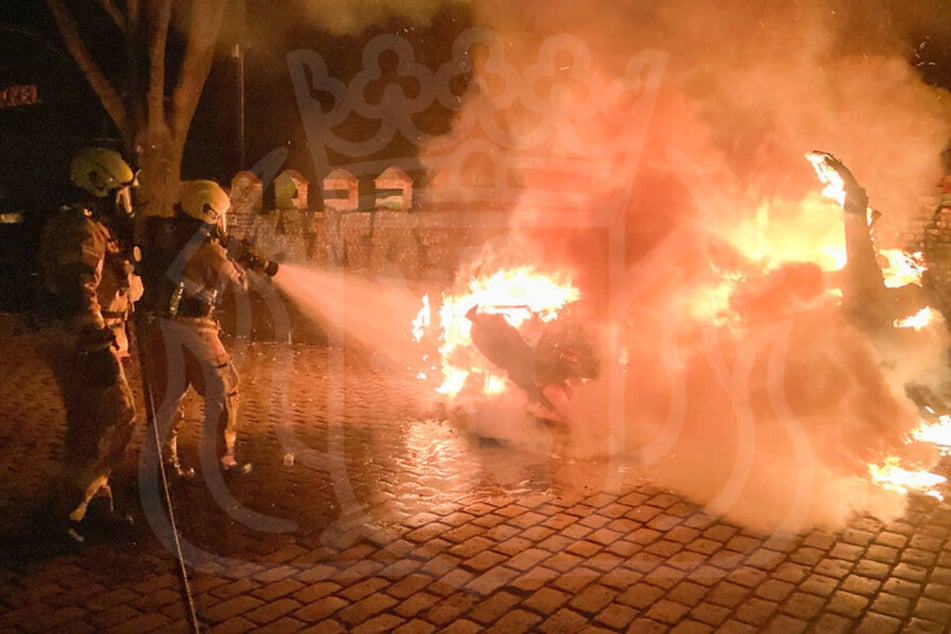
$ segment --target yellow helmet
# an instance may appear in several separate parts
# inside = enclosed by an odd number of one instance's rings
[[[192,217],[208,224],[218,224],[225,216],[231,205],[228,194],[216,182],[209,180],[192,180],[182,182],[179,197],[179,203],[183,212]]]
[[[81,150],[74,158],[70,167],[71,180],[76,185],[97,197],[104,197],[112,191],[123,187],[135,185],[136,175],[119,153],[110,149],[99,147],[92,147]]]

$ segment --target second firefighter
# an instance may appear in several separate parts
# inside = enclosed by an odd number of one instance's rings
[[[220,464],[227,470],[238,466],[236,455],[238,396],[238,378],[231,356],[222,341],[214,311],[219,298],[228,290],[239,292],[249,289],[245,268],[230,258],[223,242],[226,215],[230,207],[229,196],[216,182],[208,180],[183,181],[174,217],[168,218],[149,218],[145,233],[148,237],[142,246],[145,291],[138,327],[157,428],[166,440],[166,459],[179,473],[183,473],[179,459],[177,437],[183,419],[182,402],[190,386],[204,398],[204,424],[201,443],[201,463],[207,468],[214,463],[205,459],[218,446]]]

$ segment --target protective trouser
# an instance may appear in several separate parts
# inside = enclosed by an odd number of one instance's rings
[[[74,522],[82,521],[91,500],[98,494],[106,494],[112,500],[109,478],[113,470],[120,465],[133,434],[135,425],[135,413],[133,396],[118,352],[114,350],[119,366],[118,378],[111,385],[101,386],[91,377],[79,370],[80,345],[75,334],[60,328],[52,328],[46,331],[44,352],[59,388],[66,410],[66,432],[63,451],[63,467],[54,498],[54,513],[65,515]]]
[[[203,449],[210,449],[215,446],[204,441],[216,439],[219,428],[223,442],[221,462],[226,467],[234,466],[236,462],[234,457],[238,403],[238,378],[231,359],[218,334],[218,323],[211,318],[165,317],[152,316],[145,318],[139,327],[140,354],[146,355],[145,362],[155,415],[155,423],[165,443],[167,460],[180,469],[177,448],[177,437],[183,420],[182,403],[189,387],[193,387],[204,398],[204,420]]]

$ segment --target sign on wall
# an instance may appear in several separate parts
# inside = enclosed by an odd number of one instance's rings
[[[15,85],[3,88],[0,88],[0,108],[9,108],[36,104],[40,103],[36,84],[28,84],[26,85]]]

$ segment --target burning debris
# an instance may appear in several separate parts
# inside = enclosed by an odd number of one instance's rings
[[[865,192],[842,162],[826,152],[812,152],[807,155],[821,181],[827,185],[823,194],[839,202],[844,211],[847,258],[843,294],[843,309],[845,314],[876,341],[888,329],[912,329],[918,331],[928,326],[934,317],[931,307],[926,305],[920,282],[926,265],[920,252],[910,254],[899,250],[876,253],[871,236],[871,225],[879,214],[870,210]],[[917,492],[939,499],[944,499],[935,488],[947,482],[946,477],[927,471],[928,467],[913,469],[906,467],[898,456],[887,456],[879,463],[869,463],[869,471],[873,482],[901,493]],[[920,442],[934,444],[944,453],[951,444],[945,411],[951,414],[951,406],[943,402],[931,389],[912,383],[905,385],[906,394],[922,410],[923,422],[908,435],[908,443]],[[927,464],[934,464],[934,459],[927,459]],[[925,418],[938,419],[929,423]]]
[[[534,372],[534,354],[532,349],[515,327],[508,322],[503,313],[479,312],[479,306],[475,305],[464,315],[471,323],[470,335],[473,345],[492,363],[499,368],[506,371],[508,378],[517,386],[524,390],[531,402],[542,402],[548,405],[536,382]]]
[[[554,421],[564,419],[557,402],[572,397],[572,385],[597,377],[600,369],[600,361],[592,338],[570,306],[580,298],[579,291],[569,282],[561,282],[558,275],[547,275],[527,266],[499,270],[488,276],[470,279],[468,291],[458,295],[444,294],[439,309],[441,327],[439,348],[443,380],[437,391],[453,406],[510,394],[515,390],[524,395],[527,408],[539,419]],[[424,296],[422,309],[413,322],[414,336],[418,341],[430,321],[428,296]]]
[[[869,341],[884,347],[894,343],[894,336],[907,337],[933,330],[937,316],[925,302],[920,282],[927,265],[921,253],[878,249],[871,235],[871,220],[879,215],[868,210],[867,197],[847,168],[831,154],[819,152],[808,155],[822,181],[835,186],[825,192],[841,203],[845,254],[826,269],[807,261],[774,262],[757,273],[752,263],[721,268],[719,286],[698,286],[690,301],[690,319],[698,325],[732,330],[736,348],[718,346],[705,354],[744,358],[743,339],[773,338],[776,325],[788,318],[800,323],[793,337],[799,342],[795,360],[787,361],[783,379],[787,414],[755,401],[720,411],[707,395],[686,397],[687,406],[698,406],[708,416],[750,416],[761,432],[774,424],[787,425],[785,415],[806,425],[824,424],[817,416],[832,415],[827,424],[842,427],[830,436],[850,437],[849,429],[874,429],[883,436],[855,449],[855,459],[861,460],[869,485],[903,496],[913,493],[940,499],[944,477],[929,470],[936,462],[929,448],[938,425],[923,425],[903,436],[895,433],[910,412],[891,393],[890,384],[877,374],[875,354],[864,349]],[[515,389],[521,391],[537,416],[568,421],[569,433],[579,434],[594,421],[565,415],[565,406],[597,378],[603,364],[613,360],[600,358],[583,323],[571,310],[581,291],[528,268],[500,270],[491,275],[470,279],[468,293],[443,296],[441,350],[444,378],[440,391],[451,404],[496,398]],[[650,404],[671,388],[637,366],[653,366],[671,373],[668,360],[653,365],[636,346],[624,345],[617,353],[640,405],[645,430],[653,425]],[[772,371],[763,366],[750,390],[771,390]],[[824,471],[824,451],[834,451],[835,442],[827,448],[817,445],[810,450],[821,463],[806,470]],[[689,368],[702,358],[691,355],[673,363],[679,372],[693,373]],[[837,312],[844,317],[841,328],[854,327],[847,337],[827,320]],[[842,361],[829,358],[830,346],[842,346]],[[814,336],[822,323],[832,327],[826,338]],[[776,455],[772,457],[779,472],[790,457]],[[805,363],[808,348],[815,348],[812,363]],[[599,418],[597,406],[582,415]],[[666,467],[658,462],[656,474],[662,475]],[[767,480],[748,487],[770,486]],[[693,442],[703,445],[701,433]],[[869,394],[877,397],[863,404]],[[861,497],[875,496],[868,490]]]
[[[524,391],[530,404],[540,404],[539,417],[548,420],[559,420],[565,417],[554,401],[568,400],[573,396],[572,384],[599,377],[600,362],[590,337],[570,314],[570,309],[566,309],[568,314],[543,324],[535,346],[529,344],[512,324],[508,322],[503,313],[480,312],[477,304],[465,314],[472,323],[470,334],[474,346],[497,367],[506,371],[509,380]],[[502,310],[506,307],[493,307]]]
[[[843,310],[859,327],[874,332],[897,324],[927,308],[920,290],[920,274],[924,267],[920,255],[907,255],[893,250],[885,257],[890,275],[887,283],[869,231],[878,213],[869,209],[866,192],[857,182],[849,169],[837,158],[827,152],[815,151],[806,155],[816,171],[818,177],[826,186],[822,194],[840,203],[844,213],[846,260],[843,284]],[[910,269],[911,275],[904,273]]]

